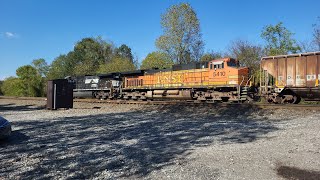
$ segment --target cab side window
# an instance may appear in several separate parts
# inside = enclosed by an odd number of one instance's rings
[[[224,68],[224,64],[222,63],[223,64],[218,64],[214,65],[214,69],[223,69]]]

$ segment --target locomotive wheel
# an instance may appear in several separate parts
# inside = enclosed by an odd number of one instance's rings
[[[283,104],[298,104],[301,100],[301,98],[300,97],[295,95],[291,95],[292,97],[289,101],[288,99],[287,101],[286,96],[282,97],[283,98],[281,102]]]
[[[292,104],[298,104],[301,100],[302,99],[298,96],[294,96],[294,102],[293,100]]]

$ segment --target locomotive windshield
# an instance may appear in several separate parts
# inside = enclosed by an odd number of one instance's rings
[[[239,62],[234,59],[230,59],[229,63],[228,61],[227,64],[230,68],[231,67],[239,67]]]
[[[224,67],[224,61],[220,61],[218,62],[211,62],[210,65],[210,69],[223,69]]]

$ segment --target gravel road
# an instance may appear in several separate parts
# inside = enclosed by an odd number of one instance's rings
[[[214,107],[171,105],[156,106],[144,105],[125,105],[74,103],[74,109],[51,111],[45,109],[42,101],[12,100],[0,99],[0,115],[12,122],[13,128],[12,136],[8,140],[0,141],[0,179],[179,179],[183,180],[194,179],[320,179],[320,111],[308,110],[293,110],[283,109],[271,110],[259,109],[253,105],[251,109],[244,109],[240,107]]]

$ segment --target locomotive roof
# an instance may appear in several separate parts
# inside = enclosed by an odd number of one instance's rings
[[[163,72],[172,71],[172,68],[168,68],[166,69],[151,69],[145,70],[145,73],[151,74],[152,73]]]
[[[230,60],[234,60],[238,61],[236,59],[227,57],[228,58],[222,58],[210,60],[213,62],[216,61],[225,61],[229,62]]]
[[[181,70],[198,69],[204,68],[208,68],[208,62],[191,62],[193,63],[183,64],[177,64],[172,66],[172,68],[160,69],[152,69],[144,70],[144,72],[150,74],[160,72],[177,71]]]
[[[186,64],[181,64],[173,65],[172,68],[173,71],[184,70],[194,69],[198,69],[207,68],[208,66],[208,62],[194,62]]]
[[[98,74],[97,76],[101,77],[102,78],[106,78],[111,77],[118,76],[121,74],[119,73],[109,73],[105,74]]]
[[[291,57],[296,57],[305,56],[316,55],[320,55],[320,51],[315,51],[317,52],[308,52],[302,53],[292,54],[286,55],[270,56],[262,57],[261,60],[274,59],[284,58]]]
[[[122,72],[119,74],[124,75],[143,75],[144,74],[144,70],[135,70],[133,71]]]

